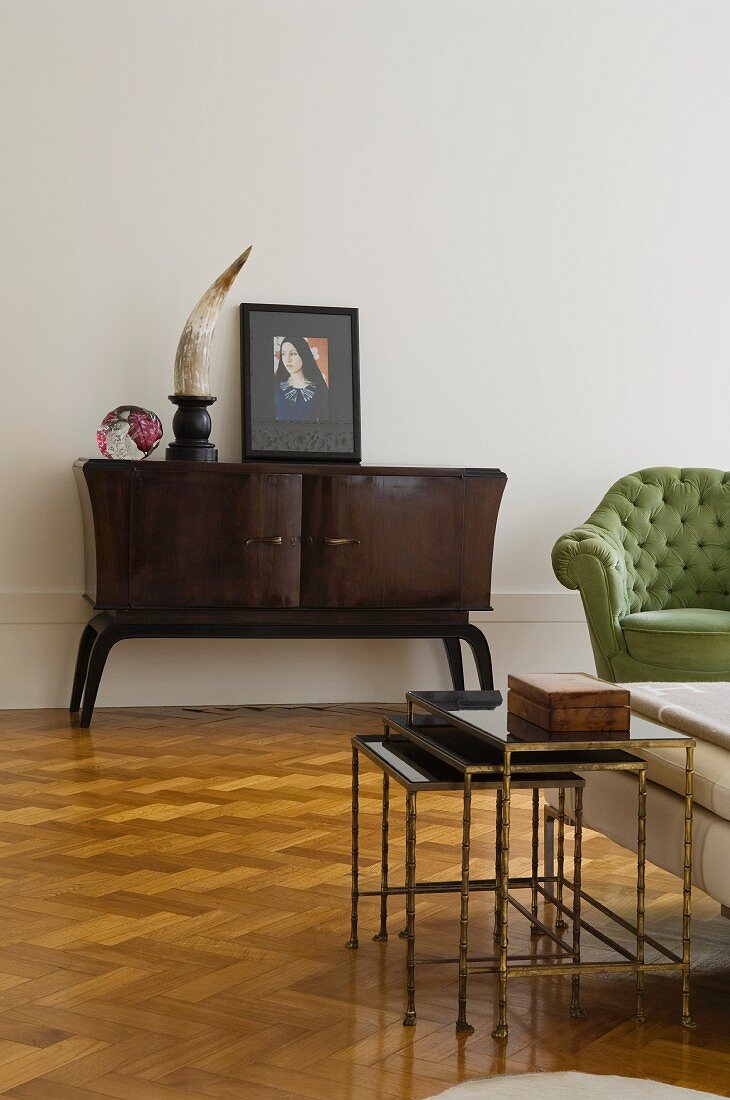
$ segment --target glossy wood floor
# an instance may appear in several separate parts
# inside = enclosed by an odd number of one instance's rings
[[[630,979],[584,978],[585,1021],[569,1018],[569,978],[527,979],[511,983],[509,1042],[500,1046],[490,1038],[496,995],[491,977],[470,981],[470,1016],[477,1034],[457,1040],[454,1031],[456,986],[454,966],[424,964],[418,968],[418,1027],[402,1028],[404,943],[393,934],[388,944],[373,944],[377,902],[362,902],[361,949],[348,953],[349,881],[350,733],[379,729],[378,708],[98,710],[92,732],[71,728],[62,711],[3,712],[0,723],[0,1094],[31,1100],[246,1098],[251,1099],[429,1097],[462,1080],[501,1073],[567,1069],[650,1077],[727,1096],[730,1091],[730,925],[708,898],[694,894],[695,1033],[679,1027],[679,983],[674,977],[647,980],[647,1024],[632,1024],[633,991]],[[455,876],[460,832],[458,795],[421,796],[419,807],[419,877]],[[590,832],[583,843],[585,884],[630,915],[633,904],[633,858]],[[419,954],[454,954],[458,940],[458,898],[421,898],[417,913]],[[365,877],[376,884],[379,855],[379,777],[364,765],[360,833]],[[654,870],[648,876],[648,927],[677,941],[680,883]],[[493,840],[493,796],[476,798],[475,869],[487,874]],[[514,811],[513,868],[527,867],[530,809],[521,794]],[[491,952],[490,896],[473,900],[472,942]],[[402,798],[394,799],[393,878],[402,861]],[[402,926],[394,904],[391,932]],[[530,943],[516,927],[511,942]]]

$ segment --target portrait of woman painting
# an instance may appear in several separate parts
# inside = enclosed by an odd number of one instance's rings
[[[241,305],[242,368],[242,430],[244,459],[360,462],[360,442],[358,310],[335,307]]]
[[[327,382],[328,364],[327,339],[291,336],[274,338],[274,389],[276,417],[277,421],[329,421],[329,391]]]

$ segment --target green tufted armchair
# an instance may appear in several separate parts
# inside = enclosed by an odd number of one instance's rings
[[[556,576],[568,589],[580,589],[599,676],[612,681],[730,680],[730,473],[712,469],[682,469],[658,467],[627,475],[612,487],[586,523],[558,539],[551,558]]]

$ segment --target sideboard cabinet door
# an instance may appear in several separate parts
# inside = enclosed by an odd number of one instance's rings
[[[463,510],[463,481],[460,477],[339,475],[331,477],[305,475],[303,493],[302,607],[343,608],[458,608],[460,599]]]
[[[132,484],[130,549],[130,605],[137,608],[194,607],[285,608],[299,605],[302,478],[298,475],[219,474],[214,465],[181,474],[173,465],[156,464],[133,474]]]

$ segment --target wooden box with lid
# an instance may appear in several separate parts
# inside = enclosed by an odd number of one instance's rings
[[[608,683],[590,675],[581,674],[550,674],[512,675],[508,677],[508,711],[523,719],[552,732],[624,732],[629,730],[630,712],[630,693],[625,687]]]

